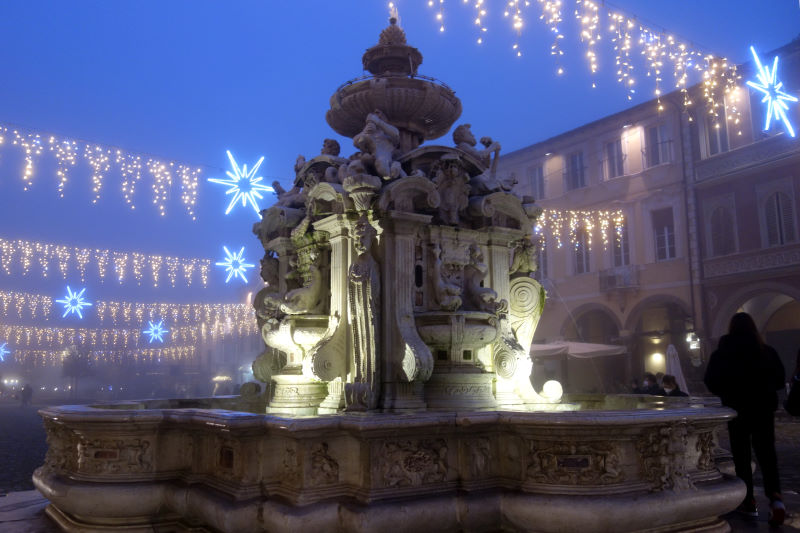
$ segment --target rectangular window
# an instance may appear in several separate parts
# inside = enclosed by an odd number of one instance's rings
[[[674,224],[672,207],[652,211],[651,215],[653,224],[656,259],[658,261],[668,260],[676,257]]]
[[[658,125],[647,128],[646,149],[646,158],[647,166],[651,167],[671,161],[671,141],[668,137],[666,124]]]
[[[723,111],[718,117],[711,114],[707,115],[705,123],[707,142],[707,155],[709,156],[728,151],[728,144],[726,122],[725,115]]]
[[[528,176],[531,187],[532,194],[536,200],[544,198],[544,169],[542,164],[528,169]]]
[[[567,155],[566,160],[565,174],[566,190],[568,191],[586,187],[583,161],[583,155],[581,151],[577,151]]]
[[[619,138],[611,142],[605,144],[605,165],[606,179],[622,176],[624,173],[623,165],[624,157],[622,149],[622,140]]]
[[[627,225],[624,223],[615,228],[614,237],[614,246],[613,250],[614,256],[614,267],[628,266],[630,263],[629,239],[628,234]]]
[[[575,251],[575,274],[581,274],[590,272],[590,260],[588,242],[588,236],[585,231],[581,231],[576,234]]]

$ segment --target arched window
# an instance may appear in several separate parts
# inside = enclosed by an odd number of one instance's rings
[[[765,204],[765,220],[767,243],[770,246],[782,245],[795,240],[795,230],[793,206],[789,196],[781,192],[777,192],[769,196]]]
[[[733,216],[727,207],[717,207],[711,214],[710,219],[709,236],[711,247],[711,256],[717,256],[727,255],[736,252]]]

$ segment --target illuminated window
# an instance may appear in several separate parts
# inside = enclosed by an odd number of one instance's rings
[[[624,174],[623,164],[625,159],[622,148],[622,143],[621,138],[618,138],[613,141],[605,144],[604,154],[605,160],[604,162],[606,179],[618,177]]]
[[[675,235],[672,207],[656,210],[651,213],[654,235],[655,251],[656,260],[660,261],[672,259],[676,258]]]
[[[588,236],[585,230],[579,230],[576,235],[576,239],[574,245],[574,258],[575,274],[581,274],[590,272],[590,260],[588,242]]]
[[[666,124],[661,124],[647,128],[647,132],[645,153],[647,166],[651,167],[671,161],[671,156],[672,140],[669,138]]]
[[[578,189],[586,186],[583,159],[583,155],[581,151],[577,151],[566,156],[565,177],[565,183],[567,191]]]
[[[782,245],[795,240],[795,230],[793,206],[788,194],[777,192],[769,196],[765,204],[764,214],[767,242],[768,246],[773,246]]]

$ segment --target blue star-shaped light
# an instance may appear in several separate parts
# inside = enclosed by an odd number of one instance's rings
[[[228,274],[226,281],[227,284],[233,276],[235,279],[238,275],[243,281],[248,282],[244,274],[247,268],[250,268],[256,266],[254,264],[246,263],[243,257],[244,247],[237,253],[231,253],[224,245],[223,247],[227,258],[223,261],[215,263],[219,266],[225,267]]]
[[[264,199],[259,191],[274,192],[274,188],[260,183],[263,177],[254,177],[264,159],[263,155],[249,172],[246,164],[240,168],[229,150],[227,154],[234,172],[227,171],[228,179],[209,179],[208,181],[228,186],[230,188],[224,193],[227,195],[232,194],[234,195],[227,208],[225,214],[229,214],[232,209],[240,199],[243,207],[249,202],[252,206],[256,213],[260,215],[260,209],[256,199]]]
[[[91,306],[92,304],[83,299],[83,294],[86,289],[81,289],[80,292],[74,293],[67,285],[67,296],[63,299],[55,301],[64,305],[65,311],[61,318],[63,318],[72,313],[77,314],[82,319],[83,317],[81,311],[83,307]]]
[[[11,353],[10,351],[7,347],[7,343],[4,343],[0,344],[0,362],[4,362],[5,358],[5,356]]]
[[[149,329],[143,331],[143,335],[148,335],[150,336],[149,340],[150,344],[156,341],[164,343],[163,335],[169,331],[163,327],[163,319],[157,323],[151,322],[153,321],[148,321],[149,325]]]
[[[796,136],[786,114],[788,107],[786,102],[798,102],[798,98],[790,95],[782,90],[783,83],[777,81],[777,77],[778,55],[774,59],[772,69],[763,66],[753,46],[750,47],[758,69],[757,77],[759,82],[747,81],[747,85],[759,91],[764,94],[762,101],[767,103],[766,121],[764,131],[769,130],[771,121],[773,118],[777,121],[782,121],[787,131],[791,137]]]

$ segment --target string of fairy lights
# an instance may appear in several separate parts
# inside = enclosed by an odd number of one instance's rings
[[[158,348],[112,349],[89,350],[86,355],[89,361],[94,364],[143,364],[169,362],[185,362],[196,361],[197,349],[196,345],[187,345]],[[67,359],[70,353],[65,349],[24,349],[14,350],[13,360],[19,364],[29,365],[33,367],[44,367],[62,365]]]
[[[152,303],[98,300],[94,302],[92,308],[100,325],[141,324],[148,320],[166,320],[173,324],[213,323],[230,321],[237,323],[255,319],[252,305],[235,303],[193,303],[185,304],[156,302]],[[39,319],[47,320],[58,311],[59,316],[61,311],[51,296],[24,292],[0,290],[0,311],[3,316],[34,320]]]
[[[716,118],[725,117],[737,127],[740,122],[738,83],[741,77],[735,64],[661,28],[655,28],[640,19],[605,1],[585,0],[573,0],[572,12],[578,24],[577,39],[583,46],[589,72],[593,75],[598,71],[598,56],[602,42],[607,41],[613,54],[616,80],[623,87],[628,101],[633,98],[641,78],[651,81],[659,110],[663,109],[660,99],[667,81],[682,93],[685,107],[693,104],[688,88],[690,74],[694,71],[701,82],[701,90],[708,112]],[[512,46],[513,53],[522,57],[521,37],[529,19],[539,19],[554,37],[549,52],[554,59],[556,75],[562,75],[566,70],[560,58],[565,54],[561,41],[565,38],[564,20],[570,10],[566,0],[510,0],[493,5],[497,13],[510,22],[510,29],[516,37]],[[491,15],[489,3],[485,0],[465,0],[455,4],[473,8],[478,45],[483,43],[489,30],[487,23]],[[445,32],[446,0],[428,0],[428,6],[435,10],[435,19],[440,32]],[[597,87],[593,77],[592,88]]]
[[[54,264],[64,280],[74,273],[79,274],[82,283],[86,281],[87,266],[92,266],[100,282],[104,281],[107,276],[121,284],[130,279],[140,285],[146,280],[151,281],[154,287],[158,287],[165,275],[172,288],[180,281],[190,288],[195,281],[199,281],[203,287],[207,287],[211,260],[200,258],[185,258],[103,249],[88,248],[25,240],[0,238],[0,270],[8,276],[18,272],[27,277],[32,268],[37,268],[42,277],[48,278]]]
[[[117,147],[38,132],[20,127],[0,124],[0,147],[16,147],[23,152],[24,165],[21,175],[24,190],[29,190],[34,182],[41,157],[46,153],[54,157],[56,164],[56,192],[63,198],[72,171],[79,162],[84,162],[89,168],[91,185],[92,203],[97,203],[102,197],[108,176],[113,173],[119,178],[119,187],[125,202],[132,210],[136,209],[135,194],[143,179],[148,178],[152,196],[152,203],[162,217],[166,215],[170,192],[174,184],[180,184],[179,200],[188,215],[195,221],[199,182],[203,169],[199,167],[174,161],[168,161],[142,154],[130,152]]]
[[[615,238],[619,238],[624,230],[625,216],[623,210],[566,210],[544,209],[534,228],[535,235],[542,237],[540,241],[542,247],[545,248],[549,236],[554,241],[559,249],[567,242],[574,244],[579,241],[579,233],[583,233],[586,237],[586,246],[591,249],[596,229],[599,233],[604,250],[608,248]]]
[[[21,347],[49,347],[57,349],[75,343],[84,344],[94,347],[130,349],[148,345],[143,330],[139,328],[90,328],[29,326],[0,324],[0,336],[15,350]],[[258,332],[255,319],[247,321],[237,322],[229,321],[206,324],[173,327],[168,330],[172,342],[196,344],[200,342],[213,341],[228,337],[249,335]]]

